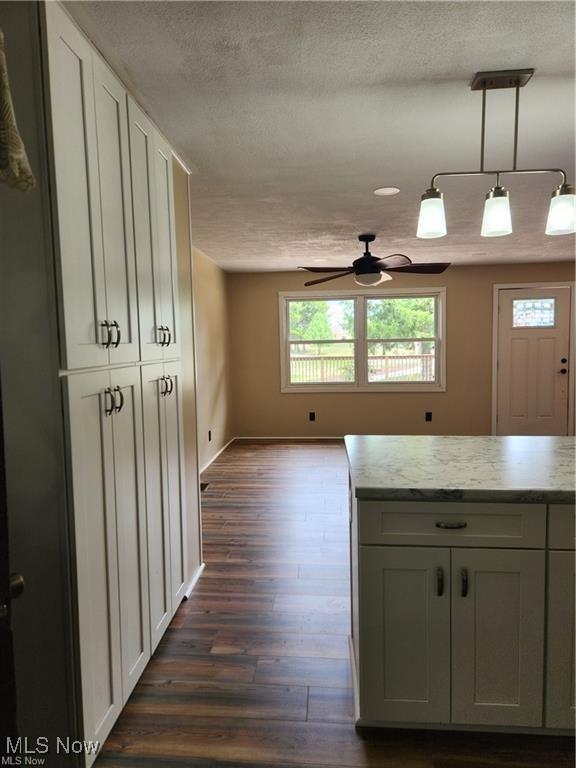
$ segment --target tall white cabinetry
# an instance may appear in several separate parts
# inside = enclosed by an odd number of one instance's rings
[[[157,129],[128,94],[124,86],[57,3],[44,4],[47,63],[48,112],[52,144],[53,197],[61,335],[62,380],[67,404],[73,545],[74,553],[83,738],[103,742],[191,583],[185,494],[182,428],[182,381],[172,167],[172,151]]]

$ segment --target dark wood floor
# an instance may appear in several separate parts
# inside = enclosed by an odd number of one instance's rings
[[[210,486],[202,493],[205,570],[190,600],[182,604],[99,757],[96,768],[259,768],[340,766],[394,768],[566,768],[573,765],[571,741],[552,737],[396,731],[356,731],[353,724],[351,682],[348,658],[349,604],[346,463],[342,444],[336,442],[252,444],[237,441],[201,477]]]

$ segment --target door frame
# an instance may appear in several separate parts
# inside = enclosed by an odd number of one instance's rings
[[[492,354],[491,418],[491,435],[497,435],[498,372],[497,367],[498,356],[499,318],[498,314],[499,306],[500,291],[531,288],[543,288],[566,287],[570,288],[570,339],[569,344],[571,365],[576,359],[576,345],[575,341],[576,333],[572,332],[573,321],[576,316],[575,285],[574,281],[555,281],[549,282],[539,281],[541,282],[493,284]],[[572,364],[569,369],[568,400],[568,435],[575,435],[576,376]]]

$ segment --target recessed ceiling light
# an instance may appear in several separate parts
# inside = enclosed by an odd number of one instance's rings
[[[374,194],[378,196],[392,196],[398,194],[400,191],[400,189],[394,186],[389,186],[383,187],[374,190]]]

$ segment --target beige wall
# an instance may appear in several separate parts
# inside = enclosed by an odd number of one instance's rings
[[[189,579],[193,577],[201,563],[200,543],[201,539],[199,505],[197,436],[196,431],[196,383],[194,347],[193,307],[192,284],[192,258],[189,217],[188,174],[177,161],[173,159],[173,175],[175,226],[179,293],[182,382],[183,435],[184,447],[186,507],[187,512],[188,536]]]
[[[230,398],[230,379],[228,333],[228,310],[226,298],[226,273],[200,251],[193,249],[195,334],[196,338],[198,438],[200,468],[204,468],[231,437],[229,404]],[[212,440],[207,438],[210,429]]]
[[[493,284],[502,283],[571,280],[575,277],[572,263],[453,267],[441,276],[394,277],[394,288],[440,286],[447,287],[447,390],[443,393],[280,393],[280,365],[278,291],[301,290],[305,279],[303,273],[231,273],[227,275],[231,384],[231,404],[234,436],[338,436],[350,433],[456,434],[491,434],[492,303]],[[347,277],[317,288],[328,290],[356,287],[352,279]],[[424,411],[433,411],[433,420],[429,423],[424,421]],[[308,422],[309,410],[316,411],[316,422]]]

